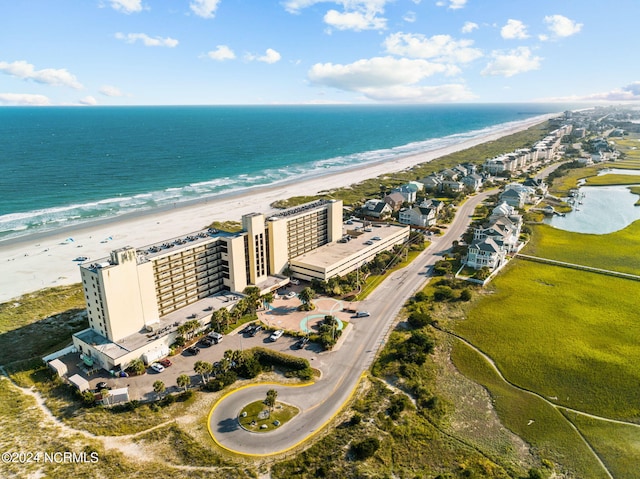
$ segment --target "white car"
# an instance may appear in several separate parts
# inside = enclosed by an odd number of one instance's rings
[[[286,294],[286,298],[291,299],[295,297],[296,295],[296,293],[292,291]]]
[[[273,342],[277,341],[283,334],[284,332],[284,330],[275,330],[271,335],[269,339]]]
[[[290,282],[291,284],[295,285],[299,285],[300,281],[298,279],[292,278],[291,277]]]
[[[159,373],[163,372],[165,368],[160,364],[156,362],[156,363],[151,364],[151,369]]]
[[[223,337],[223,335],[217,332],[213,331],[208,334],[208,337],[216,344],[222,341]]]
[[[370,315],[370,313],[366,311],[358,311],[355,316],[356,318],[369,317]]]

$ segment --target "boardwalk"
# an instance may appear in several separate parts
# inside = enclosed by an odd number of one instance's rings
[[[603,269],[560,261],[517,253],[515,257],[525,260],[548,264],[568,268],[612,276],[631,280],[640,281],[640,276],[632,274]]]

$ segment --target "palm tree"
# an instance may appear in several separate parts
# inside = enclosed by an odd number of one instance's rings
[[[255,314],[260,296],[260,289],[255,286],[249,286],[244,289],[243,293],[246,295],[246,298],[249,311],[253,314]]]
[[[195,362],[194,366],[194,370],[196,373],[201,375],[202,381],[205,385],[207,381],[205,375],[209,375],[213,370],[213,364],[200,360]]]
[[[154,391],[157,395],[157,399],[160,399],[160,395],[164,392],[166,388],[164,382],[159,380],[158,380],[153,383],[153,389]]]
[[[261,297],[264,305],[265,305],[265,308],[268,308],[268,304],[269,306],[274,300],[274,296],[273,292],[269,292],[267,293]]]
[[[269,389],[266,394],[266,398],[264,402],[269,408],[269,417],[272,410],[276,403],[276,399],[278,394],[276,390],[274,389]]]
[[[303,303],[304,309],[308,310],[313,308],[311,302],[314,298],[315,296],[315,292],[309,287],[305,287],[298,295],[299,300]]]
[[[189,385],[190,385],[191,381],[190,377],[185,374],[183,374],[177,377],[177,383],[178,387],[184,388],[186,392]]]

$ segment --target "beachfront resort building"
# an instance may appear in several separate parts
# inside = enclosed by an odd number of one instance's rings
[[[281,211],[268,217],[258,212],[242,216],[242,232],[230,233],[210,228],[143,247],[125,247],[112,251],[109,257],[81,265],[80,270],[90,327],[73,335],[73,342],[87,368],[124,369],[133,359],[142,358],[149,363],[168,354],[170,346],[179,335],[178,328],[187,321],[197,320],[203,330],[210,321],[213,312],[222,308],[232,309],[248,285],[257,286],[261,293],[272,291],[288,283],[290,279],[282,274],[289,267],[299,278],[309,278],[304,261],[305,255],[321,255],[322,248],[343,239],[342,200],[321,200]],[[346,274],[368,258],[370,254],[358,255],[355,266],[351,253],[344,252],[341,256],[332,256],[329,274]],[[371,252],[381,245],[393,245],[386,239],[373,245],[364,245],[360,248]],[[405,235],[397,236],[398,243],[404,241]]]

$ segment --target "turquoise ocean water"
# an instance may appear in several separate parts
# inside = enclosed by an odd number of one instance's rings
[[[557,105],[356,106],[326,106],[78,107],[0,107],[0,240],[115,216],[130,212],[291,180],[434,149],[484,134],[501,125],[565,109]]]

